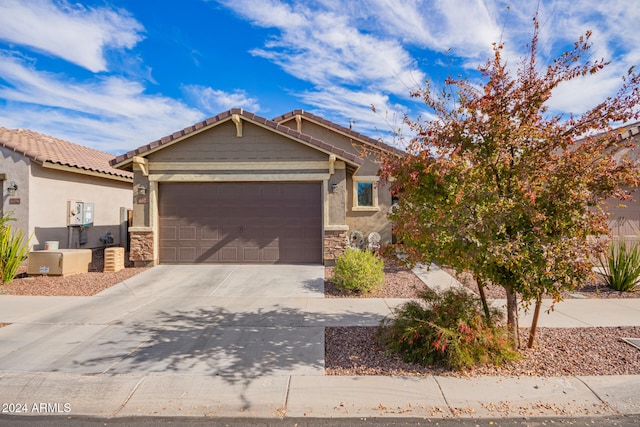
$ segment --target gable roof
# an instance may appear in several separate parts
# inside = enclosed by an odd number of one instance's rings
[[[127,181],[132,181],[133,173],[113,168],[109,163],[113,156],[109,154],[83,146],[59,139],[27,129],[8,129],[0,126],[0,146],[18,153],[45,167],[61,169],[72,172],[101,176],[105,178]]]
[[[181,130],[121,155],[117,156],[111,161],[111,165],[118,168],[124,168],[129,166],[132,162],[134,157],[139,156],[143,157],[162,148],[173,144],[194,134],[208,129],[230,120],[236,115],[242,117],[243,119],[293,139],[324,152],[334,154],[339,158],[357,166],[361,165],[363,161],[360,157],[320,140],[296,131],[296,130],[239,108],[235,108],[194,124]]]
[[[291,120],[298,116],[304,117],[310,121],[351,138],[356,139],[376,148],[387,152],[401,156],[407,155],[404,151],[378,140],[352,130],[313,114],[300,109],[298,109],[284,114],[273,119],[275,122],[279,123]]]

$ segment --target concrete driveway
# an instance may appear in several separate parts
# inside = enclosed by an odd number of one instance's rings
[[[130,295],[137,296],[218,297],[292,298],[298,297],[324,298],[323,266],[317,265],[160,265],[102,292],[98,296]]]
[[[254,377],[260,375],[324,375],[324,317],[322,313],[310,313],[306,311],[309,301],[323,298],[323,265],[210,265],[206,266],[158,266],[144,272],[93,297],[55,298],[45,305],[29,296],[37,309],[29,313],[8,313],[13,324],[0,329],[0,371],[23,371],[92,374],[169,373],[218,375],[230,377]]]

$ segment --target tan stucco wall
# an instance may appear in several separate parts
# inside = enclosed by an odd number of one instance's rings
[[[324,225],[346,225],[346,220],[347,198],[346,168],[344,162],[337,162],[334,172],[328,182],[328,194],[327,196],[329,208],[328,219],[328,224]]]
[[[364,161],[356,174],[363,175],[376,175],[379,168],[380,161],[378,157],[371,152],[367,153],[362,150],[363,145],[358,141],[314,123],[303,119],[302,122],[302,132],[313,137],[324,141],[332,145],[345,151],[362,157]],[[282,124],[288,126],[292,126],[295,130],[296,122],[292,120]]]
[[[338,206],[344,207],[345,222],[350,231],[357,230],[362,232],[365,236],[374,231],[378,232],[381,236],[383,243],[391,243],[392,227],[387,218],[391,207],[391,196],[388,185],[377,189],[379,210],[375,211],[353,211],[353,182],[352,175],[347,172],[344,183],[344,192],[339,195],[344,198],[343,204],[336,203],[332,205],[332,215],[337,215]],[[360,142],[330,129],[307,120],[303,118],[301,129],[303,133],[322,140],[348,152],[361,156],[363,163],[354,175],[361,177],[376,177],[379,169],[380,157],[376,152],[363,150],[364,145]],[[297,124],[293,118],[282,124],[296,129]]]
[[[150,222],[151,190],[148,176],[145,176],[137,165],[134,165],[133,170],[134,173],[133,188],[141,187],[145,189],[145,195],[133,194],[133,227],[148,227],[152,224]]]
[[[29,192],[29,176],[30,160],[19,154],[7,149],[0,147],[0,173],[7,173],[7,180],[2,183],[2,213],[12,215],[16,220],[11,222],[12,227],[22,228],[26,231],[29,226],[29,200],[28,196]],[[8,184],[13,181],[17,184],[18,190],[14,196],[9,196],[7,192]],[[10,204],[11,198],[15,202],[19,202],[19,204]]]
[[[301,124],[301,129],[302,133],[312,136],[315,138],[322,140],[336,147],[353,154],[359,155],[360,153],[352,143],[351,138],[347,137],[325,127],[318,125],[303,118]],[[281,124],[297,129],[297,122],[292,118],[292,119]]]
[[[32,162],[28,197],[29,201],[29,231],[34,233],[32,240],[35,249],[44,249],[44,241],[58,241],[61,248],[69,248],[69,231],[67,227],[67,200],[76,200],[94,204],[94,222],[93,226],[86,227],[88,242],[84,245],[80,246],[78,242],[78,228],[74,227],[72,238],[71,247],[94,248],[105,246],[99,241],[99,237],[110,231],[114,239],[114,244],[121,244],[120,239],[120,208],[132,209],[132,188],[131,183],[45,168]]]
[[[209,161],[222,162],[253,161],[276,161],[280,160],[293,161],[316,161],[327,160],[327,155],[317,150],[269,130],[243,120],[242,137],[236,137],[236,125],[230,121],[218,125],[208,130],[204,131],[147,156],[150,162],[205,162]]]
[[[353,211],[353,181],[350,176],[347,180],[347,203],[346,222],[349,227],[350,231],[357,230],[362,232],[366,238],[373,231],[380,233],[383,243],[391,243],[392,228],[388,218],[391,205],[391,194],[387,186],[374,185],[375,191],[378,192],[378,211]]]

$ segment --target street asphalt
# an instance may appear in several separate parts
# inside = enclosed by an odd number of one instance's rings
[[[640,415],[640,376],[498,377],[460,378],[445,376],[413,377],[364,376],[360,377],[324,376],[324,326],[375,326],[405,299],[323,298],[323,265],[267,266],[214,265],[208,266],[156,266],[93,297],[29,297],[0,295],[0,323],[11,324],[0,329],[0,416],[47,416],[128,419],[132,417],[197,417],[263,419],[364,418],[432,419],[436,420],[556,417],[619,417]],[[553,313],[541,315],[540,327],[640,326],[640,299],[581,300],[573,299],[558,303]],[[457,285],[443,270],[418,268],[415,273],[429,286],[440,288]]]

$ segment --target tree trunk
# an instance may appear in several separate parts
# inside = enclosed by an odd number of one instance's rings
[[[538,296],[536,300],[536,306],[535,304],[534,314],[530,330],[528,343],[527,346],[528,348],[532,348],[534,343],[537,327],[542,301],[542,297]]]
[[[507,326],[510,338],[515,346],[517,342],[517,303],[516,294],[513,290],[513,286],[509,285],[504,287],[506,292],[507,306]]]
[[[491,329],[493,326],[492,321],[491,319],[489,307],[487,302],[486,295],[484,291],[484,284],[481,279],[476,277],[476,280],[478,288],[479,293],[483,307],[486,319],[487,324]]]

